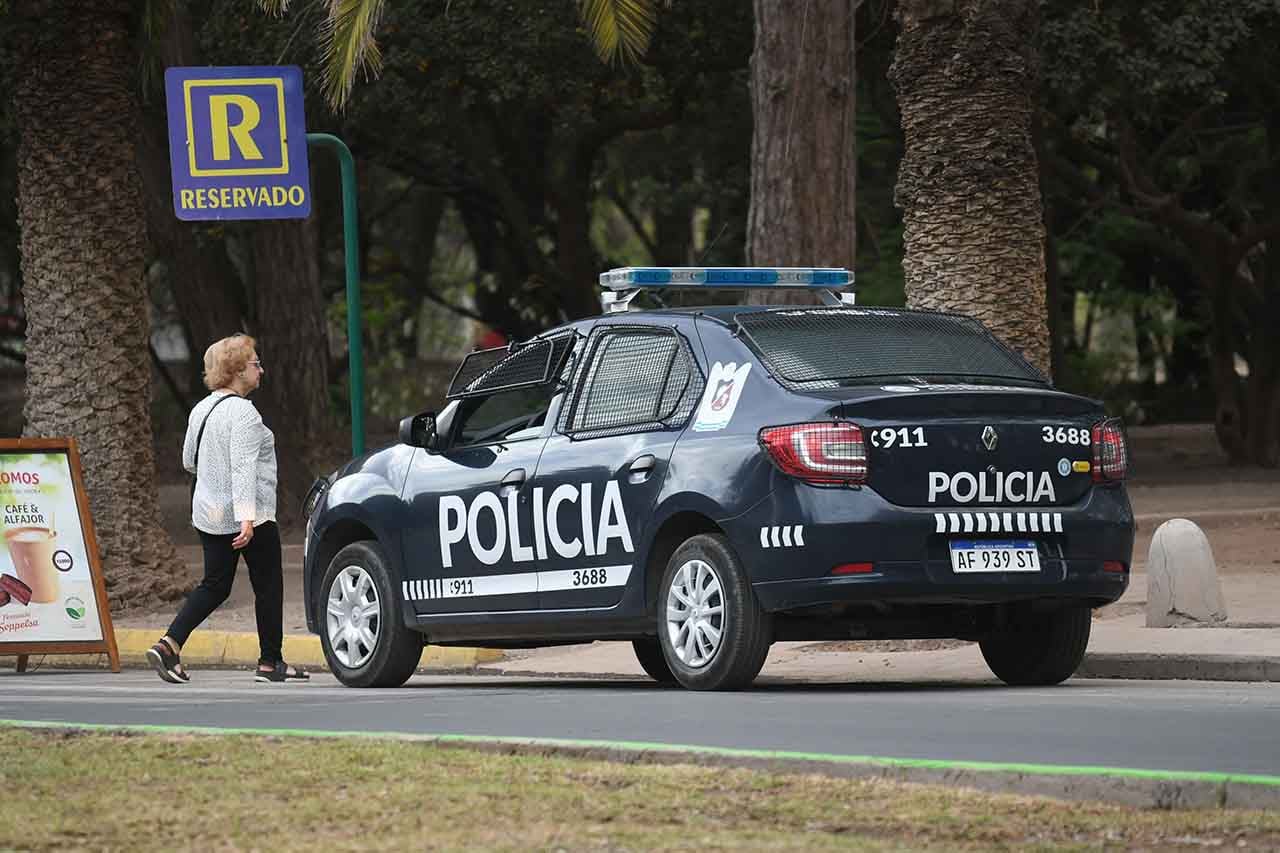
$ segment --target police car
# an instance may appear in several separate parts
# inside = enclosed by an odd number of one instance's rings
[[[1135,523],[1124,486],[1128,464],[1124,431],[1097,402],[1054,389],[1039,372],[973,320],[959,315],[855,305],[849,271],[836,269],[626,268],[602,274],[604,315],[563,325],[523,343],[467,355],[452,379],[445,408],[404,419],[396,445],[365,455],[315,484],[306,502],[305,586],[309,628],[320,635],[329,666],[342,683],[357,687],[400,685],[414,672],[425,644],[523,648],[601,640],[631,641],[640,664],[653,679],[699,690],[736,689],[753,682],[773,641],[955,637],[977,642],[994,675],[1011,685],[1052,684],[1070,677],[1086,652],[1092,609],[1119,599],[1128,582]],[[824,303],[809,307],[741,306],[631,310],[638,292],[679,288],[793,287],[815,290]]]

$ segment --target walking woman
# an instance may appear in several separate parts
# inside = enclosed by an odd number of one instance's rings
[[[254,592],[260,655],[255,680],[261,682],[307,680],[308,674],[282,662],[283,587],[281,545],[275,518],[277,475],[274,437],[247,396],[259,387],[264,373],[252,336],[238,334],[215,342],[204,354],[204,382],[211,392],[190,413],[183,451],[183,467],[196,476],[192,497],[192,523],[200,535],[204,557],[204,579],[189,595],[164,637],[146,653],[161,678],[176,685],[190,680],[180,661],[180,652],[188,637],[230,594],[240,555],[244,555]]]

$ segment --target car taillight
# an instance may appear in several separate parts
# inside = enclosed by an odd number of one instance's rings
[[[1097,423],[1092,428],[1092,440],[1093,452],[1092,475],[1095,482],[1119,481],[1127,478],[1128,468],[1128,456],[1126,442],[1119,419],[1110,419]]]
[[[808,482],[818,484],[864,484],[867,479],[867,464],[866,447],[860,427],[851,423],[821,422],[769,427],[761,430],[758,439],[776,464],[783,472]]]

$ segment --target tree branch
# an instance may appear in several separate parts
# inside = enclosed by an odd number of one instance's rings
[[[1229,268],[1235,269],[1245,258],[1254,247],[1261,243],[1268,242],[1280,238],[1280,220],[1252,226],[1234,240],[1228,259]]]
[[[412,287],[414,293],[459,315],[489,325],[484,317],[472,310],[465,307],[449,301],[432,288],[421,284],[416,284]],[[381,276],[370,276],[368,280],[372,282],[383,282],[393,276],[398,275],[407,278],[414,277],[414,272],[402,265],[396,264],[379,264]]]
[[[656,263],[658,258],[657,246],[648,234],[639,218],[616,191],[610,191],[607,196],[618,209],[643,244],[651,259]]]
[[[411,177],[407,185],[392,198],[388,200],[373,213],[366,217],[366,221],[370,224],[377,222],[398,208],[417,187],[417,180]]]
[[[658,129],[677,122],[683,115],[686,98],[683,90],[673,95],[671,103],[646,110],[616,110],[606,114],[583,130],[578,136],[575,153],[580,162],[585,157],[594,158],[596,151],[609,141],[627,132]]]

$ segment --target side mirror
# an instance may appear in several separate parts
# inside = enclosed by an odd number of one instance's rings
[[[410,446],[428,448],[434,444],[436,434],[435,429],[435,412],[424,412],[402,419],[399,424],[398,437],[400,442]]]

